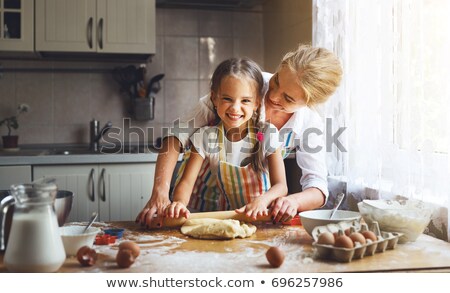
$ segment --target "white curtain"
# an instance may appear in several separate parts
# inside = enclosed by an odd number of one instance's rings
[[[344,68],[344,79],[338,91],[325,106],[324,113],[327,118],[332,118],[334,131],[339,127],[347,127],[340,139],[347,151],[342,151],[335,148],[326,154],[330,175],[340,178],[347,182],[347,191],[359,200],[366,198],[388,198],[398,195],[423,200],[442,208],[436,210],[428,233],[447,240],[449,235],[450,181],[450,118],[450,0],[313,0],[313,44],[331,49],[340,57]]]

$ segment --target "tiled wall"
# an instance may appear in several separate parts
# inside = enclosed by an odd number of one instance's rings
[[[261,12],[240,12],[193,10],[157,9],[157,52],[151,63],[147,63],[147,80],[158,73],[164,73],[165,77],[162,82],[162,89],[156,97],[155,119],[148,122],[131,121],[133,126],[144,128],[154,127],[156,136],[160,135],[162,127],[169,126],[171,122],[196,104],[198,98],[207,93],[209,79],[215,67],[220,61],[233,56],[247,56],[252,58],[262,66],[264,61],[263,40],[263,18]],[[119,93],[119,87],[110,74],[92,73],[5,73],[0,78],[0,120],[15,112],[15,107],[20,103],[30,104],[31,112],[19,117],[20,128],[14,132],[20,135],[19,144],[79,143],[87,143],[89,138],[89,121],[94,118],[102,123],[111,120],[115,126],[123,126],[123,117],[129,117],[127,110],[128,105],[126,97]],[[0,60],[0,64],[6,68],[30,67],[45,68],[59,67],[66,68],[112,68],[128,64],[80,62],[32,61],[16,61]],[[126,141],[137,141],[136,136],[124,135]],[[2,135],[6,134],[6,129],[3,125],[0,130]]]

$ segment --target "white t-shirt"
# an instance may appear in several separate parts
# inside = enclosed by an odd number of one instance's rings
[[[210,167],[213,174],[217,174],[219,157],[218,127],[214,126],[210,127],[206,126],[201,128],[191,136],[190,140],[197,151],[202,157],[210,162]],[[247,165],[251,156],[254,145],[251,141],[248,135],[239,141],[233,142],[229,141],[224,135],[224,142],[226,157],[226,161],[231,164],[239,166],[243,166]],[[279,133],[275,126],[269,123],[264,132],[263,145],[263,152],[265,159],[283,145],[283,141],[280,138]]]
[[[309,188],[314,187],[320,189],[325,196],[328,197],[327,170],[325,158],[324,128],[322,119],[316,111],[308,107],[303,107],[294,113],[284,126],[279,131],[281,140],[288,144],[286,148],[296,152],[296,160],[298,165],[302,171],[300,182],[303,190]],[[193,111],[181,120],[180,124],[170,129],[169,134],[177,137],[184,147],[187,145],[192,134],[200,128],[209,125],[215,118],[214,107],[208,94],[200,99],[199,103]],[[263,72],[264,83],[264,95],[266,94],[272,73]],[[264,109],[260,112],[264,114]]]

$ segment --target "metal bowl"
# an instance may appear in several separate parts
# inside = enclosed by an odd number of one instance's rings
[[[58,190],[54,204],[55,206],[55,211],[57,216],[58,222],[58,224],[60,227],[64,225],[70,213],[72,207],[74,194],[70,191],[64,190]]]
[[[331,214],[332,210],[328,209],[329,210],[313,210],[301,212],[299,215],[301,219],[301,223],[310,236],[313,230],[317,226],[324,226],[328,224],[333,224],[345,221],[345,222],[349,222],[357,220],[360,220],[361,216],[358,212],[349,211],[345,210],[337,210],[332,219],[330,219]]]

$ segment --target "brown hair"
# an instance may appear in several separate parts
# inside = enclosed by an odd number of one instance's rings
[[[279,66],[287,65],[292,71],[297,73],[298,79],[298,83],[305,92],[306,103],[308,106],[323,103],[333,94],[340,83],[342,76],[342,69],[341,64],[336,55],[325,48],[313,47],[309,45],[300,44],[296,50],[288,53],[284,56]]]
[[[220,63],[215,70],[211,79],[210,86],[211,91],[217,93],[224,77],[231,76],[242,78],[255,83],[259,105],[259,106],[253,118],[254,122],[254,132],[256,133],[263,130],[264,125],[264,121],[260,121],[261,108],[263,93],[264,81],[261,70],[257,63],[248,58],[230,58]],[[265,172],[266,168],[264,162],[265,159],[263,153],[261,141],[256,140],[255,146],[252,151],[251,161],[252,167],[256,172]]]

